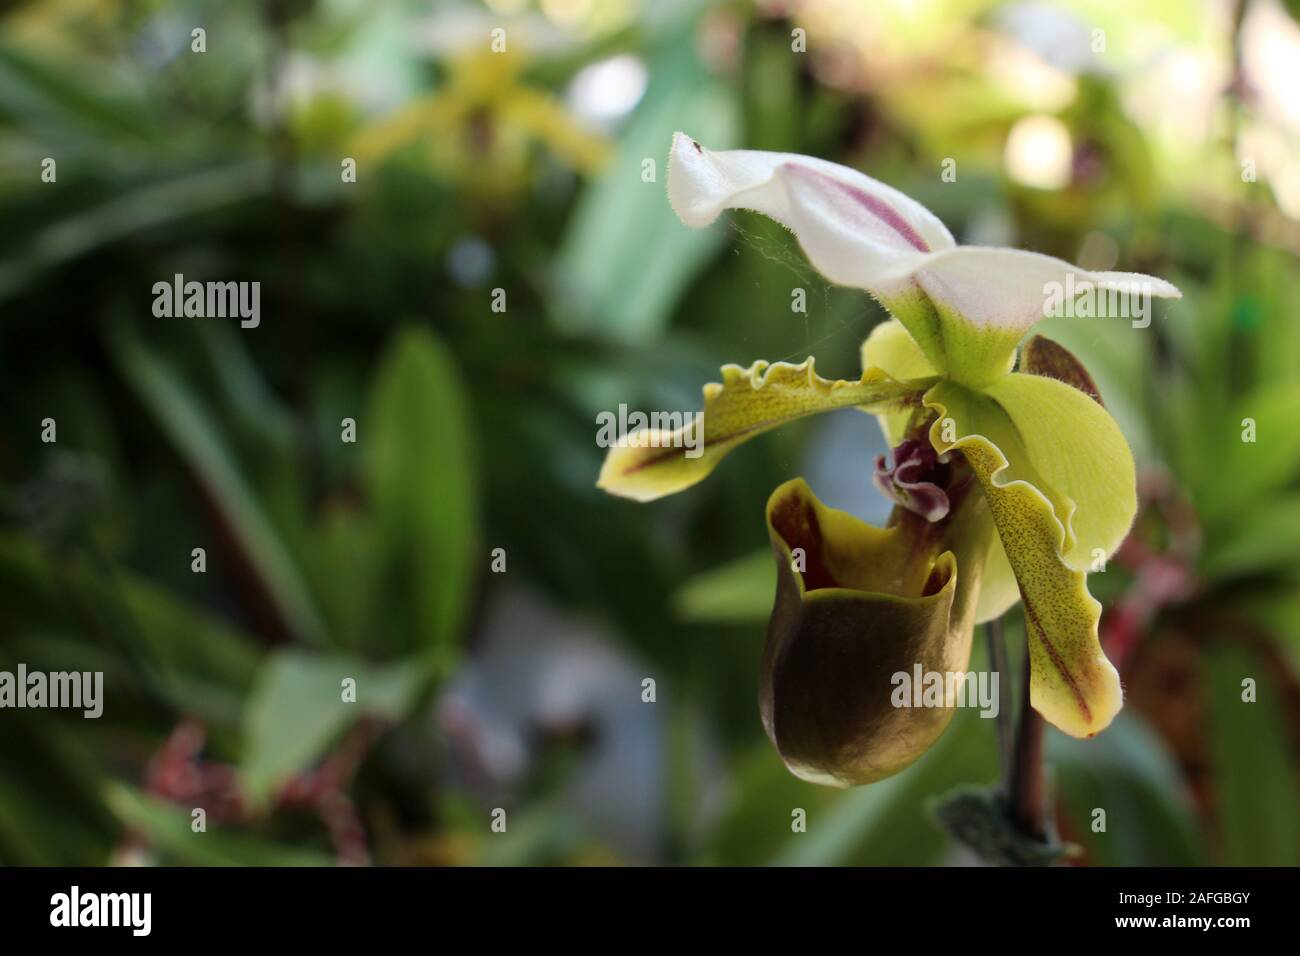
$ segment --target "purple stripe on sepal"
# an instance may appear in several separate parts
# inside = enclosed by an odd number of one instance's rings
[[[782,168],[794,174],[814,178],[835,188],[847,196],[873,216],[891,228],[906,242],[918,251],[929,252],[930,248],[913,226],[908,222],[889,204],[859,188],[811,168],[794,163],[786,163]]]

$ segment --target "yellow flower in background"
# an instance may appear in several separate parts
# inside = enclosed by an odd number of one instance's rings
[[[359,161],[381,162],[409,147],[422,146],[435,169],[474,189],[488,193],[507,193],[522,187],[527,180],[528,163],[536,147],[543,147],[564,164],[586,176],[597,172],[609,156],[610,146],[606,138],[587,129],[570,117],[557,98],[547,91],[527,84],[523,79],[527,58],[508,46],[503,52],[492,52],[485,39],[482,50],[448,57],[448,78],[441,88],[412,102],[361,131],[353,146]]]

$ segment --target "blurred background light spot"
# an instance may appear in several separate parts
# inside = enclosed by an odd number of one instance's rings
[[[990,48],[986,66],[990,77],[1002,92],[1034,111],[1053,112],[1065,108],[1074,100],[1077,92],[1077,82],[1073,76],[1047,62],[1031,51],[996,37]]]
[[[541,0],[540,6],[544,14],[550,19],[558,24],[565,25],[574,25],[582,22],[589,16],[593,8],[593,0]]]
[[[619,55],[583,68],[574,78],[567,91],[566,100],[569,110],[578,118],[596,126],[608,127],[630,112],[640,100],[646,89],[648,76],[645,64],[637,57],[630,55]]]
[[[1300,132],[1300,68],[1300,26],[1276,0],[1252,3],[1242,28],[1241,42],[1248,82],[1259,100],[1261,111],[1268,117]]]
[[[448,270],[456,284],[466,288],[477,288],[485,284],[495,270],[496,256],[490,245],[478,236],[468,236],[456,240],[448,251],[446,262]]]
[[[1300,220],[1300,160],[1275,175],[1270,180],[1278,207],[1283,213],[1293,219]]]
[[[996,22],[1004,33],[1015,40],[1021,47],[1034,52],[1041,60],[1069,73],[1079,73],[1102,69],[1103,61],[1092,50],[1092,30],[1071,12],[1046,3],[1020,3],[1010,5],[996,12]]]
[[[1023,185],[1044,189],[1059,189],[1070,181],[1073,151],[1069,129],[1059,119],[1046,115],[1035,115],[1021,118],[1013,125],[1007,140],[1004,157],[1006,172],[1014,180]]]
[[[1144,128],[1184,155],[1195,155],[1190,148],[1202,146],[1214,135],[1220,102],[1220,95],[1229,78],[1229,68],[1221,54],[1181,47],[1163,54],[1147,69],[1132,78],[1124,87],[1125,110]],[[1172,103],[1178,104],[1176,109],[1169,108]]]
[[[1258,120],[1244,121],[1238,133],[1236,147],[1236,172],[1239,176],[1247,160],[1253,165],[1257,181],[1268,183],[1273,192],[1278,209],[1285,215],[1293,219],[1300,219],[1300,145],[1287,131],[1276,124]]]

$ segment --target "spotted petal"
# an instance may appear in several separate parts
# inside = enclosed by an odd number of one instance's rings
[[[1067,531],[1074,517],[1074,502],[1043,476],[1062,480],[1078,494],[1090,475],[1096,478],[1112,468],[1133,478],[1126,446],[1123,461],[1089,461],[1090,473],[1053,467],[1030,451],[1053,447],[1042,435],[1043,427],[1055,427],[1062,441],[1075,441],[1082,447],[1106,448],[1108,441],[1088,433],[1097,423],[1067,393],[1109,418],[1090,397],[1056,380],[1016,374],[1017,385],[1002,397],[1047,397],[1049,409],[1040,417],[1016,405],[1014,418],[997,400],[953,383],[941,382],[927,393],[925,401],[938,415],[929,436],[937,452],[960,451],[978,478],[1021,595],[1027,623],[1031,670],[1031,704],[1050,722],[1072,736],[1089,737],[1106,728],[1123,703],[1118,674],[1102,652],[1097,634],[1100,606],[1088,593],[1085,572],[1067,562]],[[1089,542],[1103,525],[1088,525]],[[1041,384],[1025,385],[1024,378]]]
[[[722,367],[723,382],[705,385],[703,418],[673,430],[647,428],[625,437],[623,442],[610,448],[596,484],[610,493],[640,501],[650,501],[682,490],[705,478],[725,455],[740,444],[779,425],[808,415],[854,406],[883,410],[909,400],[918,405],[921,393],[934,379],[919,383],[900,383],[877,369],[870,369],[857,381],[831,381],[816,375],[812,357],[799,364],[757,362],[747,369],[732,364]]]

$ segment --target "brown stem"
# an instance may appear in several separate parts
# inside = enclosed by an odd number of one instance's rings
[[[1026,649],[1023,677],[1019,725],[1007,791],[1009,810],[1013,819],[1025,833],[1039,840],[1046,840],[1045,811],[1045,793],[1043,767],[1044,725],[1042,719],[1030,705],[1030,670],[1028,649]]]
[[[1004,792],[1009,792],[1012,758],[1012,744],[1014,727],[1010,704],[1010,671],[1002,620],[998,618],[984,625],[990,666],[998,675],[998,714],[997,719],[998,753],[1001,782]]]

